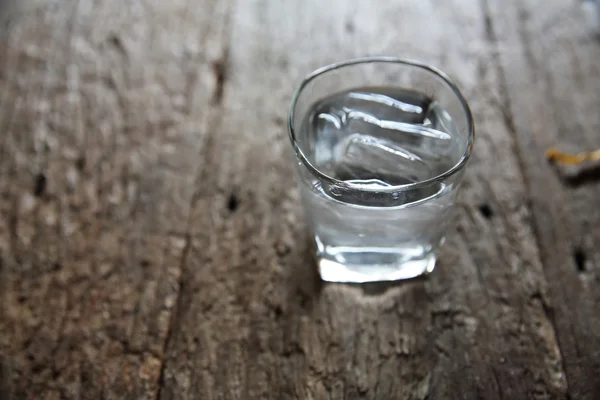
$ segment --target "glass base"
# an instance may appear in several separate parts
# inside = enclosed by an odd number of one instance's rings
[[[336,252],[335,256],[321,253],[317,255],[319,271],[322,280],[330,282],[360,283],[369,282],[394,281],[409,279],[429,274],[433,271],[436,263],[435,253],[430,252],[419,258],[407,258],[405,252],[376,249],[362,249],[358,251],[354,250],[350,252]]]

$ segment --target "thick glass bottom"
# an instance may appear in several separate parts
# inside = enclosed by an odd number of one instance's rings
[[[355,283],[404,280],[417,277],[431,273],[435,267],[436,261],[435,254],[431,251],[424,253],[418,249],[411,249],[348,247],[327,247],[325,251],[320,251],[317,255],[318,267],[321,278],[325,281]]]

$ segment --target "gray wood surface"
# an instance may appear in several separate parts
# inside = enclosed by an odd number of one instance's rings
[[[574,151],[600,148],[600,45],[576,2],[528,0],[374,1],[259,0],[139,1],[101,0],[25,0],[3,21],[0,51],[0,399],[600,399],[600,297],[594,289],[600,278],[600,176],[593,165],[567,169],[548,165],[542,153],[551,145]],[[475,152],[467,171],[457,218],[431,277],[399,284],[338,285],[320,283],[309,250],[309,241],[293,179],[293,163],[284,121],[292,92],[304,75],[319,66],[352,57],[383,54],[414,58],[439,66],[460,84],[475,114],[477,133]]]
[[[488,13],[494,24],[500,67],[506,77],[507,99],[506,112],[514,122],[514,129],[528,186],[540,254],[548,287],[548,299],[552,305],[551,314],[563,359],[563,365],[572,398],[600,399],[600,293],[597,289],[600,277],[600,165],[588,165],[578,168],[552,170],[540,155],[546,147],[555,146],[574,152],[600,148],[600,37],[591,35],[581,8],[555,0],[545,2],[543,7],[536,7],[536,3],[515,0],[501,6],[492,3]],[[501,44],[511,51],[500,50]]]

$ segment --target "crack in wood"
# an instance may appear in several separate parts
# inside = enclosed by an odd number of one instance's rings
[[[522,388],[540,399],[552,391],[552,371],[540,350],[557,342],[536,336],[538,325],[556,331],[553,310],[544,299],[543,285],[530,276],[539,256],[539,232],[531,233],[526,223],[533,207],[530,198],[522,200],[521,187],[532,190],[518,175],[523,149],[507,164],[509,170],[482,201],[477,182],[502,175],[479,163],[480,172],[467,179],[472,184],[460,223],[461,235],[450,237],[435,275],[423,281],[352,288],[321,284],[306,244],[296,197],[282,184],[292,167],[282,169],[287,142],[281,133],[285,120],[272,113],[292,90],[285,87],[289,77],[332,54],[350,54],[354,48],[344,44],[348,19],[298,3],[241,3],[236,8],[236,36],[207,34],[204,42],[172,22],[195,24],[201,13],[181,18],[183,8],[166,2],[146,21],[136,19],[135,32],[119,31],[123,41],[113,44],[102,23],[94,25],[95,44],[69,13],[67,31],[84,39],[70,41],[70,49],[51,45],[53,58],[44,63],[62,81],[66,64],[87,65],[98,75],[107,61],[111,79],[73,77],[75,90],[54,89],[53,75],[36,76],[37,66],[29,57],[21,57],[28,78],[49,79],[47,94],[31,93],[22,105],[0,109],[0,125],[7,127],[8,115],[28,122],[29,97],[42,97],[57,116],[46,138],[31,146],[28,123],[14,124],[2,140],[1,172],[12,184],[0,183],[0,210],[8,222],[0,234],[0,267],[8,289],[6,297],[15,331],[7,336],[13,346],[0,362],[14,363],[7,385],[14,384],[20,397],[35,396],[47,385],[41,380],[54,377],[51,396],[169,398],[176,396],[274,398],[282,393],[291,398],[350,396],[360,398],[400,396],[433,399],[440,393],[490,398],[507,397]],[[492,116],[499,132],[482,134],[496,153],[517,134],[505,85],[509,78],[498,66],[500,97]],[[499,64],[495,19],[478,9],[477,1],[439,9],[442,17],[478,18],[472,33],[488,39],[495,64]],[[591,275],[594,258],[585,237],[580,251],[566,243],[565,264],[579,282]],[[44,171],[50,184],[38,200],[32,195],[31,170],[21,168],[21,158],[36,154],[33,171]],[[224,110],[250,108],[264,89],[270,91],[259,111],[243,116],[243,123],[222,115]],[[323,38],[323,49],[304,56],[288,49],[286,39],[306,48],[314,35]],[[376,28],[386,32],[395,25],[384,17],[399,14],[394,2],[381,2],[382,16]],[[491,371],[480,366],[500,354],[506,341],[514,344],[514,352]],[[442,49],[448,56],[441,67],[455,73],[452,57],[462,55],[462,43]],[[282,13],[295,4],[307,12],[302,24],[295,25]],[[65,194],[64,170],[79,170],[81,181]],[[49,355],[39,340],[59,338],[47,364],[30,364]],[[369,41],[380,33],[363,29],[367,21],[358,11],[353,21]],[[227,21],[232,10],[213,0],[204,4],[211,14],[227,13]],[[515,184],[516,205],[503,197],[499,184]],[[106,21],[116,1],[95,9],[95,20]],[[46,152],[54,142],[71,153],[65,160]],[[117,48],[127,44],[132,62],[124,68]],[[88,94],[77,106],[58,102],[72,94]],[[144,45],[148,27],[152,32],[152,58]],[[32,198],[37,206],[23,212],[22,198]],[[481,387],[485,381],[504,385],[499,392]],[[222,154],[243,152],[244,156],[230,163]],[[64,306],[56,295],[65,291],[73,295]],[[191,142],[204,141],[184,156],[179,156]],[[159,54],[160,39],[175,44]],[[481,67],[474,84],[490,78]],[[139,63],[145,63],[143,83],[138,85]],[[163,111],[184,121],[157,119]],[[129,198],[121,192],[132,182],[136,188]],[[269,139],[269,158],[259,153]],[[401,45],[383,40],[383,50]],[[166,62],[168,73],[151,63]],[[172,93],[183,98],[174,109]],[[586,275],[578,276],[574,270],[581,264]],[[220,30],[206,22],[201,30]],[[403,5],[407,11],[419,12],[418,7]],[[262,169],[276,170],[265,179]],[[179,50],[186,54],[169,63]],[[477,95],[472,108],[482,108]],[[423,53],[440,50],[437,43]],[[2,93],[3,106],[12,95]],[[283,68],[282,58],[295,68]],[[15,82],[0,82],[4,89]],[[521,369],[522,376],[507,375]]]
[[[523,146],[518,146],[519,140],[514,116],[512,112],[511,96],[508,91],[508,76],[498,49],[498,41],[491,17],[487,30],[490,43],[496,49],[494,55],[495,64],[501,81],[501,93],[503,100],[500,108],[506,125],[513,138],[515,145],[515,152],[529,196],[527,203],[528,212],[534,221],[532,225],[539,262],[544,266],[544,261],[541,254],[542,244],[541,233],[535,220],[536,216],[533,209],[531,198],[532,185],[528,176],[525,157],[533,157],[528,153],[524,153]],[[518,22],[518,36],[523,49],[523,54],[528,66],[544,76],[546,81],[550,82],[547,69],[539,67],[531,49],[532,38],[528,35],[526,24],[531,15],[520,5],[517,10]],[[564,351],[558,339],[558,331],[556,318],[552,308],[548,306],[546,302],[538,291],[531,296],[532,301],[538,299],[543,309],[545,317],[549,322],[552,332],[553,343],[559,354],[561,376],[565,377],[565,392],[567,397],[570,390],[570,383],[566,377],[566,361],[562,355]],[[482,9],[486,16],[490,16],[489,0],[481,0]],[[545,279],[550,279],[544,267]]]
[[[583,249],[579,247],[576,247],[573,251],[573,260],[577,269],[578,273],[583,273],[587,271],[586,264],[587,256]]]
[[[213,72],[215,77],[215,88],[213,94],[213,98],[212,102],[217,105],[221,103],[223,99],[224,90],[226,81],[228,79],[229,69],[228,65],[229,61],[229,52],[228,47],[225,47],[222,57],[212,63]]]
[[[180,279],[177,298],[168,327],[166,336],[164,340],[163,354],[167,354],[168,349],[172,342],[173,338],[173,330],[180,325],[180,318],[179,314],[182,310],[181,306],[183,299],[182,295],[185,291],[185,280],[184,276],[185,268],[192,242],[192,226],[193,220],[191,214],[188,217],[185,239],[184,251],[182,253],[179,267],[181,279]],[[194,176],[195,188],[190,200],[188,208],[191,213],[202,195],[201,190],[203,186],[197,183],[202,177],[203,173],[206,173],[203,168],[206,162],[204,157],[200,157],[200,161],[195,170]],[[217,130],[221,123],[222,114],[223,110],[220,101],[212,106],[214,107],[208,113],[207,117],[208,123],[208,131]],[[163,397],[163,389],[165,385],[165,373],[167,366],[167,359],[164,357],[160,359],[161,363],[160,372],[156,394],[156,400],[161,400]],[[213,152],[213,135],[211,135],[202,150],[204,155],[207,156]],[[227,35],[225,42],[226,44],[229,39]]]

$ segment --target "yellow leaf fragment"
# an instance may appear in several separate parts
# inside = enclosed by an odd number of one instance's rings
[[[578,164],[584,161],[600,161],[600,149],[596,150],[592,152],[581,152],[577,154],[573,154],[565,153],[560,151],[555,148],[549,148],[545,153],[547,159],[551,161],[557,161],[561,163],[568,164]]]

